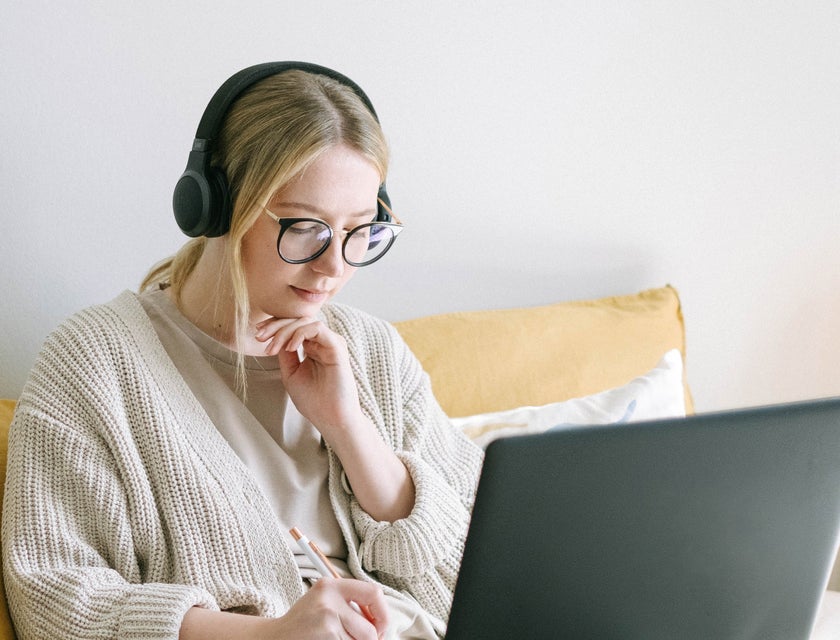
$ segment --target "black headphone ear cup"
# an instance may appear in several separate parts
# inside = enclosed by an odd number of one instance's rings
[[[206,236],[211,237],[222,235],[228,231],[230,200],[225,177],[221,171],[209,166],[207,155],[199,152],[192,152],[185,170],[176,185],[173,195],[173,208],[176,220],[182,231],[190,237]]]
[[[229,231],[232,215],[232,208],[230,195],[226,178],[223,171],[216,168],[211,168],[208,178],[211,195],[208,220],[208,229],[202,234],[208,237],[216,237],[224,235]]]

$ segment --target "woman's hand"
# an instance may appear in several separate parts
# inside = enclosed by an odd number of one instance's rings
[[[362,508],[376,520],[393,522],[408,515],[414,506],[414,484],[404,464],[384,441],[371,421],[363,414],[346,344],[343,338],[315,318],[282,319],[272,318],[257,324],[256,338],[267,344],[265,353],[278,356],[282,381],[291,400],[300,413],[316,427],[339,458],[356,497]],[[298,350],[302,350],[304,359],[298,358]]]
[[[333,448],[340,448],[343,438],[348,437],[346,431],[356,425],[362,424],[365,420],[360,408],[357,390],[344,339],[315,318],[281,319],[272,318],[257,325],[256,339],[267,342],[266,354],[278,356],[283,384],[296,408],[315,425]],[[302,361],[297,354],[301,350],[304,356]]]
[[[329,638],[351,638],[359,640],[372,640],[384,637],[388,622],[387,606],[381,588],[377,585],[357,580],[322,578],[316,582],[304,596],[294,604],[287,614],[277,621],[274,638],[316,639]],[[375,618],[372,623],[353,607],[351,602],[367,606]]]
[[[257,640],[317,640],[330,639],[377,640],[384,636],[388,623],[387,605],[380,587],[374,584],[352,579],[340,579],[324,578],[317,581],[307,593],[294,604],[284,616],[273,619],[214,611],[194,607],[187,612],[182,623],[179,640],[204,639],[239,637]],[[352,606],[351,602],[366,605],[374,616],[373,624]]]

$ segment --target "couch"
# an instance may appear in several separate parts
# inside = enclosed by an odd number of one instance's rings
[[[636,419],[693,413],[693,401],[685,372],[686,352],[684,320],[677,290],[668,286],[628,295],[527,308],[449,313],[394,323],[429,374],[438,400],[458,427],[482,444],[498,436],[521,433],[567,420],[577,423],[616,421],[627,406],[628,397],[638,401]],[[840,593],[828,591],[814,637],[840,637]],[[0,477],[5,478],[7,438],[15,401],[0,400]],[[4,598],[0,597],[0,640],[15,638]],[[840,591],[840,566],[836,566],[828,588]]]

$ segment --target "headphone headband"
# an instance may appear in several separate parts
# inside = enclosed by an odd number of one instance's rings
[[[173,197],[173,209],[179,226],[185,234],[192,237],[203,236],[213,237],[223,235],[229,230],[232,211],[227,180],[222,170],[211,166],[211,153],[227,113],[237,98],[249,87],[267,77],[291,70],[297,70],[328,77],[351,89],[362,101],[375,119],[379,120],[371,101],[358,85],[347,77],[334,70],[312,63],[293,61],[263,63],[251,66],[236,73],[223,83],[215,93],[208,104],[198,126],[186,169],[176,185]],[[392,216],[380,205],[376,220],[389,221]],[[383,184],[378,195],[390,208],[390,200]]]
[[[200,121],[195,138],[210,141],[215,139],[220,130],[226,114],[238,96],[246,89],[267,77],[291,70],[298,70],[318,75],[329,77],[353,90],[378,122],[378,117],[370,100],[361,88],[349,78],[331,69],[312,63],[292,61],[271,62],[254,65],[239,71],[222,84],[211,99]]]

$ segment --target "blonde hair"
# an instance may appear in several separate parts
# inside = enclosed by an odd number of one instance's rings
[[[235,347],[239,354],[238,383],[244,392],[244,357],[241,345],[249,321],[249,294],[242,264],[241,248],[243,237],[256,221],[269,198],[331,147],[342,144],[360,153],[375,165],[384,183],[388,165],[388,147],[380,126],[375,117],[351,88],[326,76],[290,70],[266,78],[246,90],[234,103],[226,116],[213,155],[213,165],[221,168],[226,175],[232,206],[226,261],[235,303]],[[190,240],[173,256],[152,267],[140,285],[140,292],[158,285],[171,286],[176,301],[180,301],[180,291],[203,253],[207,238],[199,237]]]

